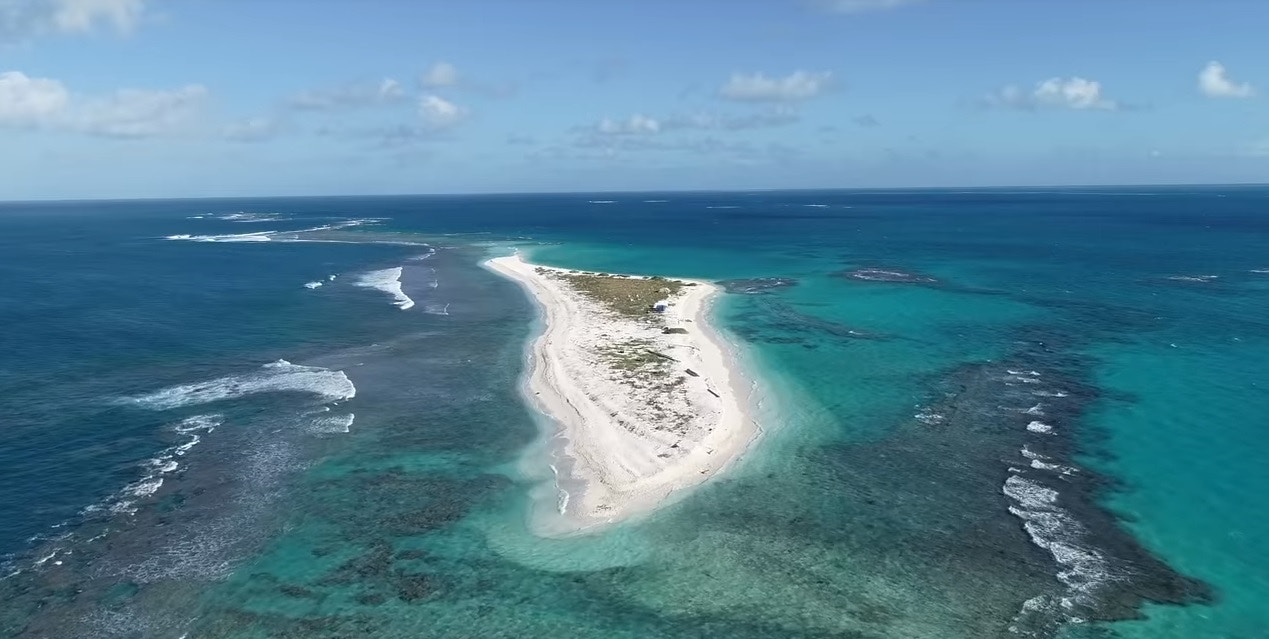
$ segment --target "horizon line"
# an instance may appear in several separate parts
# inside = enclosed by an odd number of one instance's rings
[[[454,197],[554,196],[600,194],[605,195],[628,194],[757,193],[783,193],[841,191],[864,192],[891,191],[944,191],[955,190],[978,191],[1000,191],[1040,189],[1064,190],[1079,189],[1174,188],[1226,188],[1269,187],[1269,182],[1200,183],[1065,184],[932,186],[850,187],[810,187],[731,189],[599,190],[588,191],[512,191],[411,193],[371,193],[292,195],[205,195],[178,197],[160,196],[9,199],[0,199],[0,206],[15,204],[45,204],[99,202],[129,202],[298,199],[342,198],[346,199]]]

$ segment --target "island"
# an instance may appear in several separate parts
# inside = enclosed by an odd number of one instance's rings
[[[737,459],[761,432],[749,406],[754,386],[739,365],[736,348],[713,326],[710,311],[722,288],[704,281],[590,272],[534,265],[515,255],[488,260],[486,267],[523,285],[542,311],[543,330],[531,343],[522,389],[530,404],[553,423],[549,453],[556,484],[550,509],[539,508],[534,527],[546,535],[565,535],[589,531],[647,513],[711,478]]]

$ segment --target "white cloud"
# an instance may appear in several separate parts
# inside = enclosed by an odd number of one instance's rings
[[[149,90],[125,89],[106,96],[81,98],[73,95],[60,81],[44,78],[32,78],[18,71],[0,72],[0,127],[58,130],[112,137],[152,137],[176,132],[195,118],[209,95],[208,90],[200,85],[191,85],[173,90]]]
[[[581,131],[604,136],[626,136],[649,135],[686,130],[703,130],[734,131],[781,126],[800,122],[800,115],[794,110],[784,106],[746,115],[734,115],[710,113],[676,114],[661,118],[655,118],[641,114],[635,114],[625,119],[604,118],[591,127],[578,127]]]
[[[70,120],[71,128],[94,135],[134,138],[153,137],[175,132],[192,122],[208,97],[209,91],[201,85],[189,85],[175,90],[147,90],[125,89],[104,98],[89,99],[73,110]]]
[[[722,97],[738,101],[759,102],[798,101],[816,97],[829,88],[832,80],[832,72],[815,72],[797,71],[783,78],[770,78],[761,73],[748,74],[734,73],[726,84],[718,91]]]
[[[63,35],[90,33],[104,26],[125,34],[131,31],[143,20],[148,0],[0,0],[0,43],[8,41],[21,41],[50,34]]]
[[[43,78],[32,78],[19,71],[0,72],[0,126],[23,128],[42,126],[65,112],[70,100],[69,92],[60,81]]]
[[[451,128],[459,124],[467,118],[468,114],[467,110],[436,95],[426,95],[419,101],[419,114],[426,127],[434,130]]]
[[[1253,96],[1255,92],[1253,87],[1248,83],[1237,84],[1229,78],[1225,66],[1216,61],[1211,61],[1203,68],[1198,77],[1198,85],[1201,92],[1208,97],[1221,98],[1245,98]]]
[[[348,110],[358,108],[403,102],[407,96],[401,84],[396,79],[386,78],[377,84],[365,83],[353,83],[339,87],[307,91],[293,96],[287,100],[287,105],[296,110],[321,111]]]
[[[401,85],[397,80],[390,78],[385,78],[380,84],[377,96],[381,101],[393,101],[401,99],[405,97],[405,93]]]
[[[818,5],[822,8],[831,12],[851,14],[893,9],[922,2],[925,0],[819,0]]]
[[[617,121],[606,118],[600,121],[595,128],[597,132],[608,135],[653,134],[661,132],[661,126],[658,120],[640,114],[636,114],[625,120]]]
[[[454,86],[458,84],[460,80],[459,73],[455,66],[447,62],[441,61],[435,63],[426,71],[420,76],[419,82],[422,87],[434,89]]]
[[[1099,82],[1077,77],[1066,78],[1054,77],[1036,84],[1032,90],[1028,91],[1012,85],[1004,88],[986,98],[985,102],[991,106],[1024,110],[1051,109],[1090,110],[1102,110],[1111,111],[1118,110],[1122,107],[1119,103],[1104,96]]]

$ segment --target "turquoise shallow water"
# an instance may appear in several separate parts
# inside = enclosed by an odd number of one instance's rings
[[[587,637],[990,637],[994,636],[1265,637],[1269,526],[1263,451],[1269,296],[1264,188],[1150,190],[719,193],[149,202],[3,206],[0,235],[8,239],[0,307],[6,326],[0,384],[9,425],[0,435],[4,466],[0,551],[9,553],[0,626],[12,636],[277,637]],[[580,539],[542,540],[526,531],[528,496],[547,474],[534,460],[540,425],[516,392],[524,346],[535,327],[533,307],[517,287],[478,267],[481,260],[516,248],[545,263],[578,268],[709,278],[729,283],[718,317],[762,382],[763,441],[725,476],[648,519]],[[396,268],[412,309],[394,308],[392,293],[356,285],[369,274]]]

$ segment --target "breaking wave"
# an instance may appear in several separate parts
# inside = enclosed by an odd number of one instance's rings
[[[155,410],[164,410],[228,400],[261,393],[296,392],[316,395],[326,402],[354,398],[357,389],[344,372],[325,368],[295,365],[284,359],[265,365],[255,372],[218,378],[211,381],[174,386],[151,393],[129,398],[125,401]]]
[[[402,266],[370,272],[362,275],[356,283],[356,286],[378,290],[388,294],[393,297],[393,304],[402,310],[411,309],[415,304],[413,300],[403,292],[400,281],[403,271]]]

